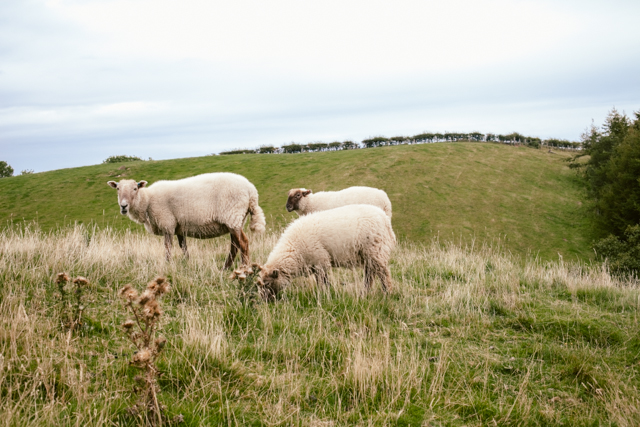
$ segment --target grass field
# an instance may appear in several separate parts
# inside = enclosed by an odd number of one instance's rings
[[[492,242],[518,255],[537,254],[544,259],[558,259],[558,253],[568,259],[591,258],[591,231],[585,208],[582,204],[582,189],[575,173],[567,167],[565,154],[487,143],[441,143],[345,151],[283,155],[249,155],[219,156],[90,166],[15,177],[0,180],[0,224],[36,221],[44,231],[75,222],[124,229],[142,229],[118,213],[115,191],[106,185],[106,181],[125,177],[152,182],[161,179],[177,179],[205,172],[228,171],[242,174],[255,184],[270,227],[275,230],[298,216],[285,211],[286,192],[293,187],[306,187],[315,191],[340,189],[354,185],[365,185],[385,189],[393,204],[393,227],[401,241],[424,242],[438,235],[441,241]]]
[[[465,426],[498,425],[631,426],[640,425],[640,338],[638,334],[639,284],[614,280],[600,267],[557,261],[521,260],[497,248],[428,242],[424,244],[401,243],[394,253],[391,268],[395,291],[385,296],[378,286],[364,294],[362,272],[334,269],[330,289],[319,289],[312,279],[298,279],[277,302],[252,304],[220,269],[229,245],[225,239],[192,242],[189,262],[177,254],[166,264],[159,240],[140,231],[133,233],[75,226],[50,234],[13,227],[0,233],[0,426],[136,425],[129,413],[136,370],[128,364],[134,352],[119,326],[126,316],[116,290],[130,281],[140,288],[158,274],[167,276],[173,285],[163,302],[162,331],[168,342],[160,361],[160,400],[168,417],[184,415],[184,425],[339,426]],[[66,334],[60,324],[59,296],[53,281],[59,271],[85,276],[92,284],[85,289],[85,322],[76,334]],[[271,233],[261,237],[251,236],[254,259],[265,259],[278,235]],[[57,213],[65,207],[58,202],[48,210]],[[251,163],[251,159],[224,160]]]

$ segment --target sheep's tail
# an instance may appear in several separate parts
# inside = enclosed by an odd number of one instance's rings
[[[395,244],[397,243],[396,237],[394,232],[392,226],[390,218],[386,221],[386,225],[387,231],[392,242]]]
[[[266,221],[264,213],[262,209],[258,204],[257,196],[256,198],[251,198],[249,208],[249,212],[251,216],[250,225],[250,229],[254,232],[261,233],[265,232],[266,228]]]

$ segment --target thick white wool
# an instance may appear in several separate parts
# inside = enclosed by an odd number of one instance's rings
[[[380,208],[370,205],[359,204],[346,206],[302,216],[287,227],[262,268],[262,277],[266,277],[277,269],[284,278],[283,285],[294,277],[308,273],[313,270],[327,271],[331,266],[338,267],[372,266],[388,271],[388,263],[396,241],[389,217]]]
[[[298,214],[304,215],[348,205],[361,204],[367,204],[376,206],[383,210],[388,217],[392,218],[392,205],[385,191],[375,188],[360,186],[355,186],[339,191],[333,191],[313,193],[309,194],[301,199],[298,205]]]
[[[209,173],[174,181],[159,181],[145,188],[140,188],[135,202],[131,203],[129,214],[131,219],[144,224],[148,231],[158,235],[177,234],[199,238],[210,238],[226,234],[230,230],[237,230],[241,229],[248,214],[252,215],[250,227],[253,231],[262,232],[265,228],[265,219],[263,211],[258,205],[258,193],[254,185],[242,176],[231,173]]]

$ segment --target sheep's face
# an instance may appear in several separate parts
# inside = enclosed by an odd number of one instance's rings
[[[107,184],[116,189],[117,189],[118,195],[118,202],[121,214],[125,215],[129,213],[131,205],[134,204],[138,195],[138,190],[146,186],[147,182],[143,181],[137,182],[133,180],[121,180],[120,182],[110,181]]]
[[[288,282],[285,275],[277,269],[271,269],[262,267],[257,281],[260,295],[266,300],[275,298]]]
[[[299,204],[302,199],[312,193],[313,191],[302,188],[296,188],[298,189],[293,189],[289,191],[286,206],[287,212],[291,212],[299,209]]]

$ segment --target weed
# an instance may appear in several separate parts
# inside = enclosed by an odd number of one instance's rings
[[[82,326],[82,316],[85,309],[83,302],[83,290],[89,283],[87,279],[81,276],[76,277],[72,282],[67,273],[59,273],[56,278],[60,299],[60,319],[62,327],[67,331],[73,332]],[[72,283],[76,286],[72,288],[73,295],[70,297],[70,291],[66,289],[69,283]]]
[[[156,366],[156,360],[168,341],[162,336],[155,338],[162,311],[157,300],[170,289],[170,285],[163,277],[157,277],[147,285],[146,289],[141,295],[129,284],[124,286],[119,293],[124,302],[127,309],[133,315],[133,319],[127,319],[122,325],[124,332],[137,349],[130,363],[134,367],[142,370],[143,374],[135,377],[136,385],[133,390],[139,395],[139,400],[128,410],[132,415],[139,416],[145,421],[152,425],[162,425],[162,407],[158,400],[158,388],[157,379],[159,372]]]

